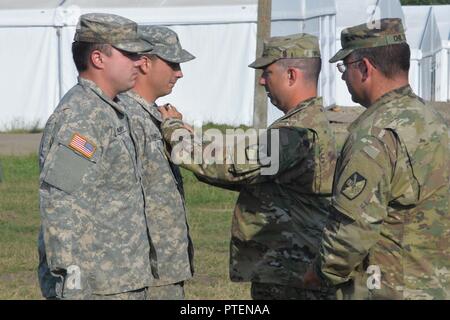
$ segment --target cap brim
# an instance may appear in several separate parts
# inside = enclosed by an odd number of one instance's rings
[[[142,53],[151,51],[153,49],[153,45],[152,45],[145,41],[141,40],[135,40],[137,41],[133,41],[124,43],[120,43],[112,44],[112,46],[116,48],[127,52],[134,53]]]
[[[278,60],[272,57],[261,57],[257,59],[254,62],[249,65],[248,66],[248,67],[258,69],[262,68]]]
[[[329,61],[330,63],[334,63],[341,60],[345,59],[349,54],[353,52],[354,49],[340,49]]]
[[[153,53],[163,59],[169,62],[176,63],[182,63],[187,62],[196,58],[196,57],[187,51],[183,49],[180,55],[176,57],[172,56],[163,53],[159,53],[156,49]]]

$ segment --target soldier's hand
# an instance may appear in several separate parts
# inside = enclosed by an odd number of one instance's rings
[[[168,103],[166,104],[158,107],[158,110],[161,114],[163,120],[165,120],[169,118],[182,120],[182,114],[172,105]]]

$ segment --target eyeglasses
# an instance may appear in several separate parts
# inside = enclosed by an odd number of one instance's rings
[[[361,59],[358,60],[346,63],[342,62],[337,64],[337,69],[338,67],[339,72],[343,73],[347,70],[347,66],[361,61],[363,60]]]

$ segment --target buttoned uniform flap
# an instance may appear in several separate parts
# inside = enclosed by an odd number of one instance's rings
[[[55,141],[51,148],[47,156],[44,170],[46,170],[43,181],[50,185],[70,194],[78,190],[81,186],[83,178],[90,170],[94,168],[100,157],[100,151],[94,139],[87,134],[83,134],[79,132],[67,132],[61,134]]]

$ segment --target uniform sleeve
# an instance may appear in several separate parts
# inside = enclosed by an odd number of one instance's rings
[[[316,270],[322,278],[335,285],[347,281],[352,271],[364,260],[370,249],[380,239],[380,228],[387,215],[387,207],[389,196],[392,173],[392,159],[385,143],[375,137],[367,136],[358,141],[348,150],[344,150],[336,171],[333,192],[333,198],[330,218],[324,231],[319,257],[317,263]]]
[[[82,188],[84,179],[93,173],[102,151],[102,146],[94,128],[89,122],[81,119],[74,118],[72,114],[66,113],[64,117],[54,119],[55,123],[48,124],[44,132],[40,150],[41,167],[40,180],[40,208],[47,262],[51,272],[55,274],[61,274],[71,265],[77,265],[75,252],[78,244],[74,235],[77,231],[79,217],[76,212],[82,212],[85,205],[81,198],[77,196],[78,191]]]
[[[179,120],[166,120],[161,127],[165,141],[170,145],[172,161],[177,164],[193,172],[204,181],[222,187],[226,184],[232,184],[236,185],[243,184],[259,183],[272,180],[304,159],[313,148],[309,130],[304,129],[287,127],[267,130],[264,134],[256,134],[256,130],[244,132],[242,136],[222,135],[220,131],[209,130],[213,132],[211,139],[207,140],[198,138],[183,128],[183,122]]]

